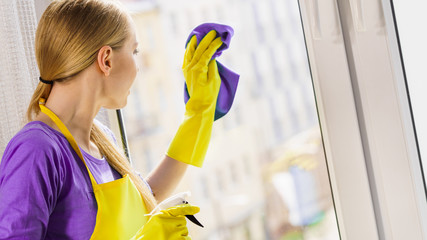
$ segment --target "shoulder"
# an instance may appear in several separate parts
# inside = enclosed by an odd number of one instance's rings
[[[62,138],[60,134],[56,132],[56,131],[45,124],[41,122],[31,122],[26,125],[12,138],[7,147],[6,150],[10,149],[26,147],[38,152],[41,151],[50,151],[55,150],[55,148],[58,144]]]
[[[65,138],[42,122],[30,122],[21,129],[10,141],[6,147],[1,161],[2,169],[15,166],[16,167],[25,165],[29,168],[45,168],[48,166],[58,165],[58,161],[62,158],[59,156],[63,147],[67,142],[63,142]]]
[[[14,222],[9,222],[6,224],[16,224],[15,222],[20,222],[25,225],[36,224],[41,227],[39,220],[47,221],[54,208],[62,188],[64,177],[63,158],[61,158],[57,150],[59,143],[54,138],[60,139],[52,129],[40,122],[38,123],[30,122],[19,131],[12,139],[7,146],[0,162],[0,202],[4,205],[11,206],[11,208],[20,209],[19,214],[10,212],[10,209],[0,207],[0,219],[7,214],[11,214],[9,220]]]

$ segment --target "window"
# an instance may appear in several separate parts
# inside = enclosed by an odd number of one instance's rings
[[[239,239],[269,236],[273,239],[279,239],[288,235],[287,229],[266,220],[271,217],[286,225],[298,224],[294,228],[300,229],[301,233],[315,231],[312,227],[314,221],[297,222],[291,220],[286,199],[282,193],[284,189],[279,185],[272,186],[272,179],[285,173],[291,177],[287,184],[293,184],[295,190],[288,193],[300,200],[306,199],[304,207],[313,215],[327,213],[331,217],[319,219],[330,231],[337,232],[336,222],[332,221],[335,211],[330,198],[317,198],[321,191],[312,183],[328,177],[327,173],[321,175],[301,168],[297,174],[289,166],[295,157],[301,157],[308,153],[294,147],[310,140],[304,132],[314,128],[320,131],[314,106],[313,91],[308,67],[301,24],[296,4],[283,4],[281,0],[259,1],[235,1],[231,4],[225,1],[219,1],[214,3],[202,2],[195,4],[188,4],[184,2],[160,1],[157,11],[141,12],[134,16],[140,30],[163,19],[174,29],[165,28],[161,25],[151,26],[153,40],[144,37],[140,39],[141,51],[144,55],[144,46],[146,41],[154,41],[157,46],[166,46],[150,49],[150,64],[140,75],[144,75],[138,83],[140,91],[131,91],[139,101],[132,101],[133,106],[126,106],[130,109],[141,108],[148,112],[136,122],[147,128],[145,135],[139,134],[138,138],[150,149],[149,156],[137,156],[136,151],[132,156],[134,161],[144,161],[161,157],[181,120],[184,109],[183,96],[183,79],[181,71],[184,41],[194,26],[207,21],[225,23],[235,28],[235,35],[231,41],[231,47],[217,60],[241,75],[238,91],[230,113],[216,122],[214,130],[203,171],[195,182],[201,182],[192,191],[199,191],[196,204],[203,205],[207,212],[214,212],[216,221],[204,231],[192,234],[193,238],[208,239],[222,239],[223,233],[229,233]],[[251,229],[250,237],[246,231],[245,222],[239,216],[252,222],[260,222],[270,226]],[[270,199],[275,199],[283,206],[273,213],[263,211],[278,205]],[[317,161],[325,161],[324,154],[318,154],[312,157]],[[135,132],[136,124],[127,123],[128,132]],[[263,194],[272,187],[276,188],[268,197]],[[134,142],[131,149],[142,147],[142,143]],[[286,30],[288,25],[296,25],[298,30]],[[304,211],[294,210],[291,214],[304,214]],[[225,212],[235,218],[227,219],[223,216]],[[288,11],[294,12],[283,16],[279,13]],[[191,186],[194,184],[182,182],[182,186]],[[293,10],[281,9],[290,6]],[[320,135],[314,136],[321,142]],[[181,15],[187,22],[181,22]],[[326,200],[329,204],[319,204]],[[227,22],[222,21],[227,15]],[[156,131],[149,131],[155,126]],[[216,202],[221,199],[221,205]],[[306,101],[312,101],[311,105]]]

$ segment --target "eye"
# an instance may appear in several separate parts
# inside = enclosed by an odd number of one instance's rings
[[[138,48],[137,50],[136,48],[133,53],[135,55],[137,55],[139,52]]]

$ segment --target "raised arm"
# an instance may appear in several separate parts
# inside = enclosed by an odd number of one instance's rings
[[[149,176],[147,180],[151,187],[157,200],[161,201],[166,197],[170,195],[183,176],[187,168],[187,163],[198,167],[202,166],[209,143],[214,120],[217,97],[221,83],[216,60],[211,60],[215,52],[222,44],[221,38],[216,38],[216,31],[213,30],[206,35],[198,46],[197,43],[197,38],[193,36],[187,46],[184,58],[183,71],[190,98],[185,107],[186,109],[183,121],[170,145],[165,157]]]

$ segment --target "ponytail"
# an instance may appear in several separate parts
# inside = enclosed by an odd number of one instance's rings
[[[129,15],[117,1],[101,0],[56,0],[51,3],[43,14],[37,27],[35,43],[36,57],[41,77],[44,81],[65,80],[76,75],[91,65],[96,59],[99,49],[103,46],[107,45],[115,49],[122,47],[129,34]],[[90,139],[94,142],[100,151],[104,155],[111,166],[123,175],[128,174],[141,194],[148,211],[152,210],[156,205],[156,201],[148,186],[143,181],[133,170],[123,153],[115,144],[111,142],[103,131],[94,122],[90,134]],[[48,99],[52,85],[40,82],[36,88],[29,104],[27,115],[28,121],[32,121],[40,112],[39,99],[43,98]]]

